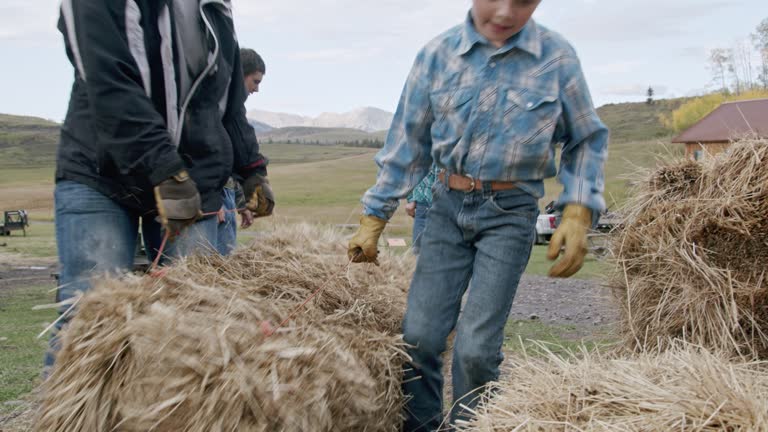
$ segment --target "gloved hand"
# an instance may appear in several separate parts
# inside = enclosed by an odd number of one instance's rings
[[[201,216],[201,199],[195,183],[189,176],[186,171],[182,171],[154,187],[154,193],[160,220],[170,239],[174,239],[182,230],[196,221]]]
[[[243,229],[246,229],[250,227],[253,223],[254,219],[253,215],[251,211],[247,209],[244,209],[238,212],[241,216],[241,226],[239,226]]]
[[[377,258],[378,252],[377,245],[380,237],[387,223],[387,221],[374,216],[364,215],[360,219],[360,226],[356,234],[350,240],[348,248],[348,255],[349,259],[356,263],[365,262],[378,264]]]
[[[255,218],[270,216],[272,213],[275,205],[274,196],[267,178],[259,174],[253,174],[247,179],[243,185],[245,199],[248,200],[246,204],[247,209],[251,210]]]
[[[551,238],[547,255],[548,260],[555,260],[559,256],[561,248],[565,243],[565,252],[563,257],[550,268],[549,277],[569,277],[579,271],[583,264],[584,258],[587,252],[587,231],[592,223],[592,211],[584,206],[576,204],[570,204],[565,207],[560,224]]]

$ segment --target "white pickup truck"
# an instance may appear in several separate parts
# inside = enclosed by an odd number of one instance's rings
[[[539,215],[537,219],[536,226],[535,244],[545,244],[549,242],[557,226],[557,216],[554,214],[549,214],[545,213]]]
[[[619,213],[605,211],[600,217],[596,226],[588,234],[588,247],[590,252],[599,257],[605,256],[608,251],[608,235],[618,229],[623,229],[623,222]],[[545,212],[539,215],[537,220],[536,227],[535,244],[539,245],[548,243],[557,227],[559,222],[558,215],[555,211],[554,207],[555,203],[551,202],[545,209]]]

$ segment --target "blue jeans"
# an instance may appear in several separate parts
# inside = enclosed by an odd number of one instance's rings
[[[55,230],[59,261],[59,286],[56,292],[56,303],[69,300],[91,288],[91,278],[100,275],[118,275],[132,270],[141,215],[122,207],[103,194],[85,185],[71,181],[61,181],[56,184],[54,193],[55,203]],[[171,259],[209,250],[204,247],[216,242],[216,217],[199,221],[182,232],[178,239],[166,245],[163,255]],[[69,305],[60,306],[59,315],[64,314],[53,329],[48,351],[45,356],[44,365],[47,370],[54,365],[56,351],[59,347],[58,334],[72,317]],[[150,232],[157,229],[157,223],[151,218],[142,218],[144,232]],[[148,244],[148,252],[157,250],[160,245]]]
[[[223,206],[226,211],[225,216],[225,221],[218,224],[218,239],[217,250],[221,255],[226,256],[230,254],[237,244],[236,238],[237,228],[237,219],[235,211],[236,207],[235,198],[235,191],[232,189],[224,188],[222,194]]]
[[[470,417],[458,404],[474,407],[486,384],[497,379],[503,355],[501,351],[505,327],[519,281],[530,256],[538,211],[536,198],[518,189],[496,192],[486,191],[466,192],[449,190],[442,184],[436,181],[432,206],[427,217],[427,224],[421,240],[421,251],[410,288],[403,328],[405,341],[415,347],[408,351],[413,360],[405,366],[403,390],[412,397],[406,405],[404,431],[434,431],[441,425],[443,414],[443,382],[441,356],[446,349],[447,336],[456,328],[453,356],[453,407],[451,411],[451,422]],[[462,312],[462,299],[471,278],[472,285]]]
[[[412,233],[412,251],[415,255],[419,255],[422,234],[426,226],[427,216],[430,208],[430,204],[421,202],[416,202],[415,214],[414,219]]]
[[[141,217],[141,229],[144,246],[149,262],[154,262],[160,247],[164,234],[161,223],[157,221],[155,217]]]

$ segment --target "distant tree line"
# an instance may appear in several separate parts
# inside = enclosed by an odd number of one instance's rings
[[[716,91],[691,99],[669,114],[661,114],[660,119],[666,128],[674,132],[680,132],[688,128],[716,109],[724,102],[763,98],[768,98],[768,18],[765,18],[747,38],[738,41],[728,48],[717,47],[709,51],[709,68]],[[649,101],[653,98],[649,88]]]
[[[748,38],[736,41],[731,47],[727,48],[720,47],[712,49],[709,54],[709,65],[713,81],[723,94],[734,94],[738,95],[745,92],[761,89],[768,90],[768,18],[765,18]]]
[[[273,137],[269,137],[261,141],[267,144],[273,144],[277,143],[282,144],[295,144],[327,146],[333,145],[337,146],[352,147],[377,148],[383,147],[384,143],[380,138],[353,139],[327,139],[323,140],[298,138],[294,139],[273,139]]]
[[[348,147],[356,147],[375,148],[379,148],[383,147],[384,143],[383,141],[377,138],[371,139],[356,140],[352,142],[341,142],[337,144],[339,144]]]

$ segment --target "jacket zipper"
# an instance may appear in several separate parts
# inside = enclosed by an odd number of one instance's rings
[[[213,55],[209,57],[209,63],[203,71],[194,82],[182,106],[179,116],[179,124],[173,139],[173,144],[178,148],[181,139],[181,135],[184,127],[186,111],[192,98],[202,82],[216,65],[220,48],[218,38],[209,20],[204,11],[204,7],[210,4],[219,4],[226,8],[228,8],[224,1],[220,0],[200,0],[199,11],[202,19],[208,31],[212,37],[214,42],[214,48]]]

